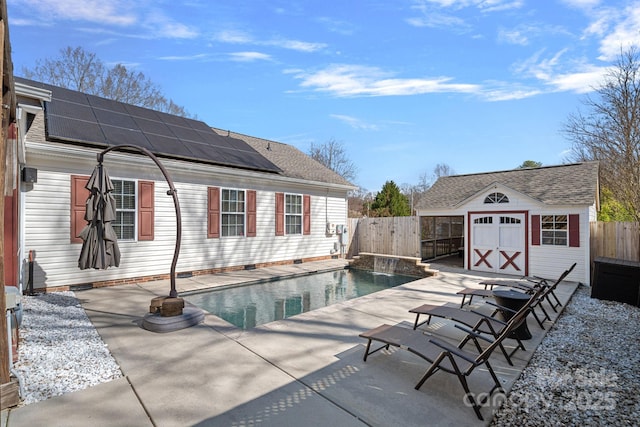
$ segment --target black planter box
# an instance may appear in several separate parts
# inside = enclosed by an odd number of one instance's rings
[[[594,270],[591,297],[601,299],[621,302],[640,307],[640,262],[619,260],[611,258],[597,257],[594,261]]]

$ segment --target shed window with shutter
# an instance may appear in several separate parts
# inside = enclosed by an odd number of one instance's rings
[[[540,223],[541,227],[541,241],[543,245],[567,246],[568,242],[568,215],[542,215]]]

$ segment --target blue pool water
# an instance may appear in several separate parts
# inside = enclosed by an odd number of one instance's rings
[[[344,269],[257,284],[230,288],[182,296],[187,301],[213,314],[242,329],[249,329],[267,323],[285,318],[403,284],[418,279],[410,276],[379,274],[367,271]]]

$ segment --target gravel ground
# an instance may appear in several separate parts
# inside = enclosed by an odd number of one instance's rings
[[[640,316],[640,308],[620,303],[590,299],[590,288],[580,286],[554,326],[545,337],[495,417],[492,426],[552,426],[565,425],[600,426],[604,425],[635,426],[640,424]]]
[[[21,405],[25,405],[89,387],[118,378],[122,376],[120,369],[76,298],[73,292],[60,292],[22,297],[23,317],[20,333],[19,358],[14,367],[23,379],[23,393]]]
[[[590,288],[580,286],[556,323],[536,350],[530,363],[516,382],[490,426],[623,425],[639,425],[640,414],[640,308],[619,303],[590,299]],[[23,405],[92,386],[121,377],[121,371],[72,292],[61,292],[22,298],[24,316],[21,329],[20,360],[15,366],[24,381]]]

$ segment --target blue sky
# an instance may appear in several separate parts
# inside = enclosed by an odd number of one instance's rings
[[[111,66],[118,63],[140,72],[159,85],[165,95],[211,126],[291,144],[308,153],[310,145],[339,140],[358,169],[356,184],[376,193],[388,179],[400,184],[417,184],[422,174],[430,176],[437,163],[446,163],[458,174],[511,169],[530,159],[549,165],[564,163],[571,144],[561,130],[569,114],[578,111],[585,96],[597,86],[622,49],[640,45],[640,0],[372,0],[368,1],[224,0],[8,0],[8,13],[15,75],[22,75],[23,67],[32,68],[38,59],[57,57],[62,48],[81,46]]]

